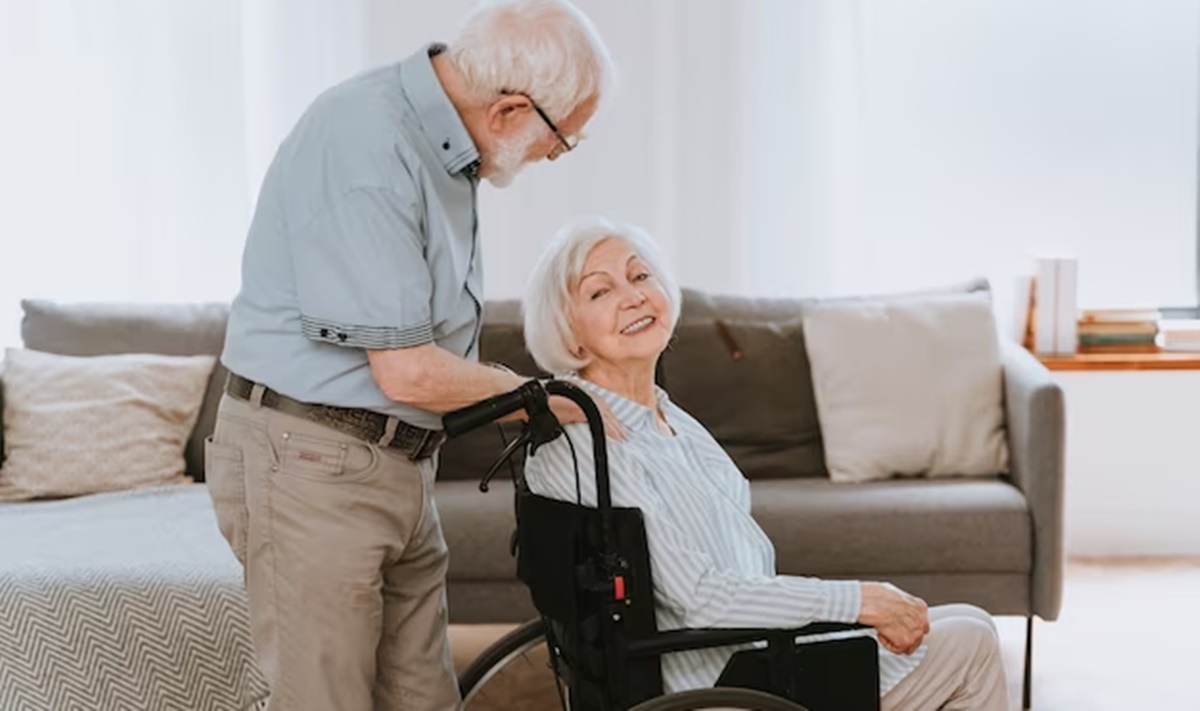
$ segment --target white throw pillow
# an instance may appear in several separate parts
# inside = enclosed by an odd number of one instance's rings
[[[0,472],[0,500],[69,496],[158,484],[185,482],[183,450],[188,437],[194,427],[215,358],[211,356],[170,356],[142,354],[75,357],[8,348],[2,376],[4,387],[3,427],[6,457]]]
[[[1004,418],[1002,365],[998,336],[990,300],[986,292],[861,299],[819,303],[806,310],[804,329],[827,465],[832,481],[861,482],[900,476],[953,476],[994,475],[1008,471],[1008,454]]]

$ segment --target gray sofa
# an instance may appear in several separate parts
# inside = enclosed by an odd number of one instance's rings
[[[991,478],[900,480],[847,485],[831,483],[824,469],[820,432],[801,325],[807,300],[718,297],[688,290],[677,334],[661,365],[660,377],[673,399],[711,430],[751,481],[755,515],[776,545],[780,572],[826,577],[888,580],[934,603],[967,600],[995,613],[1055,619],[1061,606],[1064,414],[1062,394],[1046,369],[1025,351],[1014,347],[1005,352],[1005,390],[1011,471]],[[449,588],[451,620],[459,623],[519,622],[535,614],[507,549],[512,526],[512,487],[503,473],[485,495],[476,482],[503,446],[498,428],[488,428],[446,445],[442,459],[436,498],[451,553]],[[218,353],[223,342],[226,308],[219,304],[134,306],[26,301],[22,335],[27,348],[72,355],[136,352],[177,354]],[[487,305],[481,348],[484,360],[506,363],[520,372],[536,372],[522,342],[517,303],[495,302]],[[211,380],[205,406],[186,453],[189,474],[203,478],[203,438],[211,432],[224,372],[218,368]]]

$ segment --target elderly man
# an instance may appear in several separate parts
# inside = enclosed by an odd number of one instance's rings
[[[221,531],[244,567],[252,631],[260,662],[272,685],[270,710],[418,709],[424,711],[456,708],[458,696],[445,637],[447,551],[432,497],[438,449],[444,438],[439,414],[518,386],[523,377],[476,364],[483,292],[476,201],[479,178],[504,187],[525,164],[570,152],[612,81],[611,58],[589,20],[563,0],[514,0],[484,5],[467,19],[456,42],[424,47],[403,61],[358,75],[318,96],[283,142],[266,176],[245,247],[241,289],[233,303],[222,362],[231,372],[207,454],[207,478]],[[560,403],[555,409],[569,421],[582,421],[581,414]]]

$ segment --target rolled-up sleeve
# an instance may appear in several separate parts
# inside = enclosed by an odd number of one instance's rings
[[[357,188],[337,197],[306,224],[292,233],[291,251],[303,334],[313,340],[336,345],[375,350],[420,346],[433,340],[431,313],[432,283],[420,227],[421,221],[415,191],[380,187]]]

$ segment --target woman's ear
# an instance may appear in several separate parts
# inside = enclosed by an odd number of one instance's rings
[[[487,108],[487,125],[493,134],[501,136],[507,136],[517,131],[526,119],[527,115],[532,111],[532,103],[526,96],[513,94],[504,95]]]

